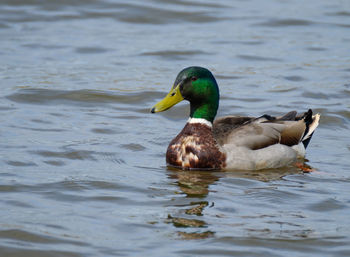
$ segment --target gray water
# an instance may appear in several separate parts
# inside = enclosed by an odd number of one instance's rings
[[[350,1],[336,1],[283,1],[218,1],[190,0],[116,1],[2,0],[0,4],[0,168],[0,256],[263,256],[350,256],[350,157]],[[314,171],[306,173],[294,166],[281,169],[252,172],[239,171],[225,172],[184,172],[167,168],[165,164],[165,152],[168,143],[183,127],[188,115],[188,104],[184,102],[166,112],[155,115],[149,113],[150,108],[168,92],[178,72],[191,64],[209,68],[217,78],[221,92],[219,116],[230,114],[243,115],[282,114],[291,110],[303,112],[310,108],[321,114],[321,122],[308,148],[306,164]]]

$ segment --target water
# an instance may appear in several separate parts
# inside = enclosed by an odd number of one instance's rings
[[[349,256],[350,162],[350,100],[350,1],[219,1],[107,1],[67,1],[5,0],[0,2],[0,111],[1,115],[0,142],[0,256],[332,256]],[[189,65],[201,65],[212,70],[218,81],[222,95],[219,114],[256,115],[267,113],[278,115],[291,110],[306,111],[309,107],[322,114],[320,125],[309,145],[306,162],[314,171],[306,174],[296,167],[255,172],[185,172],[169,169],[165,166],[165,147],[183,126],[188,114],[188,104],[182,103],[167,112],[153,115],[148,110],[168,92],[178,72]]]

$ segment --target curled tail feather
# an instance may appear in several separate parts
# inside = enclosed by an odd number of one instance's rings
[[[301,140],[305,148],[306,149],[310,141],[315,130],[319,124],[320,114],[315,114],[314,116],[311,109],[309,109],[304,115],[300,117],[300,119],[304,119],[306,125],[306,129],[303,136]]]

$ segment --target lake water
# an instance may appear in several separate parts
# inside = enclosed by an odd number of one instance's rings
[[[190,0],[116,1],[2,0],[0,4],[0,168],[0,256],[269,256],[350,256],[350,4],[348,0],[274,1],[218,1]],[[295,167],[255,172],[236,171],[228,172],[183,172],[165,167],[165,153],[168,143],[183,127],[188,115],[188,103],[182,103],[165,113],[149,114],[150,108],[168,92],[178,72],[186,66],[199,65],[209,68],[216,77],[221,90],[220,115],[279,115],[292,110],[303,112],[310,108],[321,114],[321,122],[308,148],[306,164],[315,171],[306,173]]]

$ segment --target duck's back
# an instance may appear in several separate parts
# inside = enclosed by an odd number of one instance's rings
[[[257,118],[228,116],[217,119],[214,123],[213,130],[213,134],[216,140],[227,156],[226,165],[226,169],[253,169],[276,168],[287,165],[295,161],[297,157],[304,157],[306,148],[311,138],[314,131],[318,125],[319,118],[319,114],[313,115],[311,109],[309,111],[300,116],[296,116],[296,112],[294,111],[280,117],[273,117],[269,115],[264,115]]]

